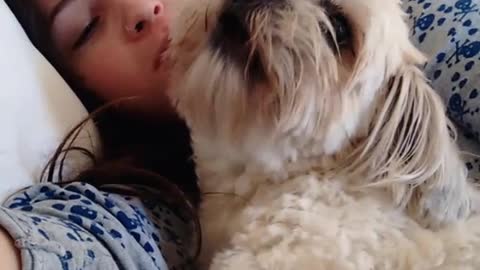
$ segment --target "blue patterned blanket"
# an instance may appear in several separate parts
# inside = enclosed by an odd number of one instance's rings
[[[403,0],[403,7],[407,14],[411,30],[411,38],[415,45],[428,56],[430,60],[424,67],[425,71],[433,86],[443,98],[447,108],[447,113],[457,126],[459,130],[459,143],[462,150],[480,155],[480,24],[480,0]],[[480,178],[480,159],[472,156],[467,156],[466,160],[468,169],[473,177]]]

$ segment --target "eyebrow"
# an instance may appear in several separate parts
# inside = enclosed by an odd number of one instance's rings
[[[49,16],[49,18],[50,26],[54,22],[58,14],[69,4],[76,0],[61,0],[60,2],[56,4],[52,10],[52,11]]]

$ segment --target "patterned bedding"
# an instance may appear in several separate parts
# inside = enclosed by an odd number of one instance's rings
[[[459,130],[459,143],[463,151],[480,155],[480,43],[480,0],[403,0],[403,6],[408,18],[411,29],[411,38],[415,45],[429,57],[429,61],[424,67],[426,73],[433,86],[443,98],[447,108],[447,113],[457,126]],[[471,175],[476,178],[480,178],[480,158],[470,155],[466,155],[466,163]]]

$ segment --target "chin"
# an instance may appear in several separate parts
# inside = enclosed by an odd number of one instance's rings
[[[204,241],[199,262],[201,269],[283,270],[294,269],[454,269],[465,267],[480,269],[480,220],[474,215],[478,209],[478,190],[467,177],[467,171],[456,144],[455,129],[446,116],[444,104],[418,68],[426,59],[410,42],[398,0],[185,0],[179,6],[181,16],[172,22],[170,45],[165,57],[172,68],[171,102],[190,128],[197,171],[203,196],[200,214]]]

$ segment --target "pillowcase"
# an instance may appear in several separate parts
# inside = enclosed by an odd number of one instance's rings
[[[33,46],[18,22],[4,1],[0,1],[0,66],[0,122],[2,126],[0,133],[0,201],[13,192],[39,181],[42,170],[57,147],[69,131],[83,119],[87,116],[87,112],[70,88],[44,57]],[[91,123],[82,133],[74,145],[85,147],[95,152],[98,148],[98,135],[94,127]],[[66,174],[72,174],[88,165],[88,159],[82,155],[77,153],[68,155],[66,170]]]
[[[415,45],[429,57],[429,61],[424,67],[425,72],[433,87],[441,95],[447,108],[447,113],[459,129],[459,144],[464,151],[480,155],[480,75],[480,0],[403,0],[403,6],[408,18],[411,29],[411,38]],[[467,155],[467,165],[471,176],[476,177],[480,175],[480,158]]]

